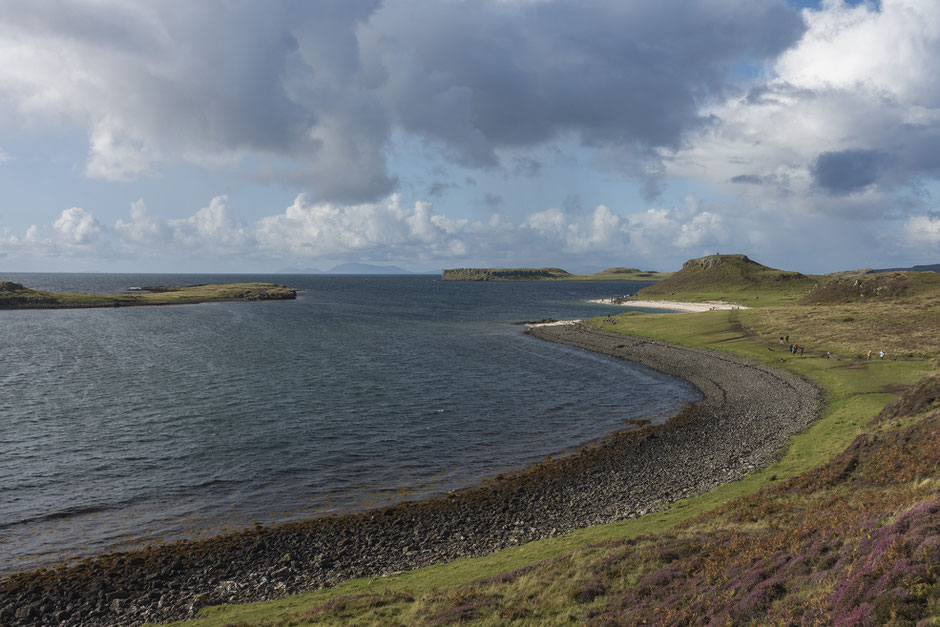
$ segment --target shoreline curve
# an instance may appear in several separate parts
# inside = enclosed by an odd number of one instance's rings
[[[512,473],[500,475],[480,486],[461,490],[428,501],[406,502],[380,509],[247,530],[203,540],[186,540],[140,550],[85,559],[72,566],[8,575],[0,579],[0,623],[14,625],[134,625],[187,618],[206,605],[271,599],[364,576],[378,576],[460,558],[478,556],[528,541],[554,536],[574,529],[631,518],[664,508],[675,500],[701,494],[774,461],[789,437],[805,429],[822,411],[822,394],[816,386],[794,375],[719,353],[590,329],[580,324],[530,328],[527,335],[633,361],[692,382],[705,397],[662,425],[619,432],[565,456]]]

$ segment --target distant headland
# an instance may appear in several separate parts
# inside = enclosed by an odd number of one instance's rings
[[[641,282],[658,281],[667,277],[672,273],[639,270],[635,268],[613,267],[594,274],[572,274],[563,269],[554,267],[544,267],[542,268],[509,268],[505,269],[491,268],[467,268],[443,269],[441,279],[447,281],[607,281],[636,281]]]
[[[271,283],[242,283],[169,286],[131,287],[128,292],[115,294],[69,293],[32,289],[11,281],[0,281],[0,309],[47,309],[138,306],[184,304],[225,301],[251,301],[296,299],[296,290],[285,286]]]

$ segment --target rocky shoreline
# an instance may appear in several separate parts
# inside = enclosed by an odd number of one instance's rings
[[[386,574],[485,553],[579,528],[638,516],[663,508],[678,499],[703,493],[773,461],[788,438],[817,418],[823,403],[817,387],[795,376],[726,355],[593,330],[578,324],[532,328],[529,335],[643,363],[662,372],[691,381],[706,397],[663,425],[621,432],[571,454],[516,473],[498,476],[484,486],[460,491],[429,501],[405,503],[372,511],[249,530],[199,541],[183,541],[144,550],[103,556],[72,566],[11,575],[0,580],[0,625],[134,625],[187,618],[206,605],[268,599],[338,583],[351,578]]]

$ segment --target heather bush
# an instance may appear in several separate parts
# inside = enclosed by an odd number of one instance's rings
[[[579,603],[587,603],[592,601],[597,597],[606,593],[606,588],[599,579],[595,578],[580,586],[573,591],[572,598]]]

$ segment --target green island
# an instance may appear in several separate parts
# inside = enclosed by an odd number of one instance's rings
[[[69,293],[32,289],[11,281],[0,281],[0,309],[42,309],[110,307],[187,304],[224,301],[251,301],[296,299],[296,290],[272,283],[242,283],[177,286],[155,286],[140,288],[124,293],[111,294]]]
[[[442,280],[447,281],[626,281],[641,282],[658,281],[670,275],[670,273],[651,271],[645,271],[634,268],[616,267],[609,268],[594,274],[572,274],[560,268],[550,267],[542,268],[509,268],[505,269],[489,268],[468,268],[446,269],[442,271]]]
[[[737,625],[940,625],[940,320],[940,274],[930,272],[854,273],[811,276],[771,269],[736,254],[694,259],[674,275],[639,292],[637,298],[694,301],[721,299],[748,304],[751,308],[683,314],[628,313],[586,322],[591,328],[726,353],[809,379],[823,390],[826,404],[819,421],[792,439],[775,463],[702,495],[677,501],[665,510],[527,543],[491,554],[380,577],[356,579],[328,588],[261,603],[204,607],[188,625],[427,625],[696,624]],[[798,356],[780,341],[787,336],[806,351]]]

